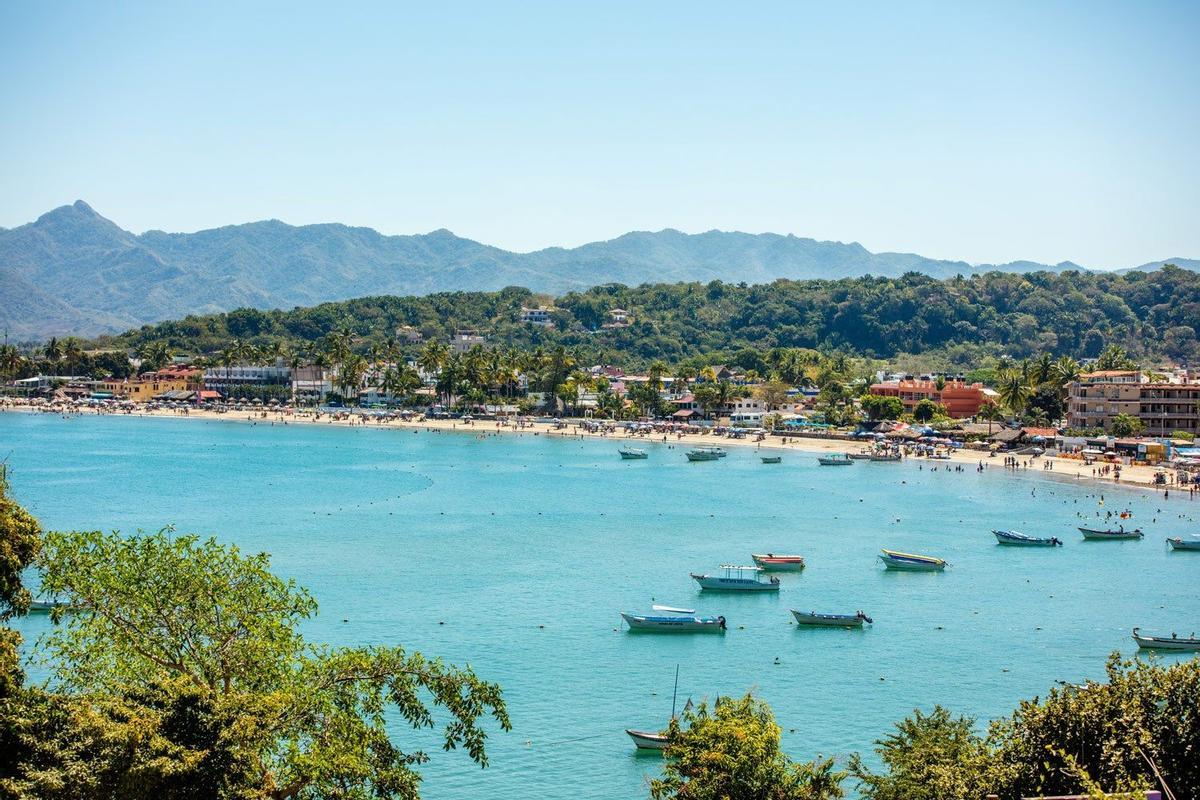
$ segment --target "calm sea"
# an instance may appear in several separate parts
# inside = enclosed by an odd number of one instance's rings
[[[786,453],[782,465],[763,465],[752,449],[737,448],[719,462],[688,464],[681,449],[652,445],[646,461],[620,461],[616,442],[365,429],[184,420],[0,414],[0,458],[8,458],[15,495],[50,528],[153,530],[168,524],[271,554],[275,570],[312,590],[321,613],[306,626],[309,637],[334,644],[397,644],[466,664],[503,686],[515,729],[489,740],[490,767],[481,771],[460,754],[442,754],[434,737],[397,729],[399,742],[431,748],[424,791],[428,798],[527,797],[643,798],[658,760],[637,754],[622,729],[661,727],[670,717],[675,667],[680,665],[679,701],[752,691],[772,704],[793,757],[865,752],[912,708],[944,705],[983,720],[1008,713],[1019,699],[1043,694],[1057,681],[1100,677],[1110,651],[1134,652],[1130,629],[1187,633],[1200,627],[1200,553],[1169,553],[1164,537],[1199,531],[1200,503],[1143,493],[991,468],[982,473],[920,470],[915,463],[820,468],[814,456]],[[689,575],[766,550],[801,553],[809,562],[804,573],[784,576],[777,596],[701,594]],[[619,610],[648,610],[653,601],[727,616],[731,628],[725,636],[657,636],[626,633]],[[1100,513],[1127,509],[1148,534],[1144,541],[1084,543],[1073,526]],[[882,547],[941,556],[952,564],[944,574],[885,573],[875,556]],[[865,631],[796,629],[789,608],[872,615],[876,624]],[[989,530],[998,527],[1060,537],[1067,546],[1053,549],[998,548]],[[30,638],[49,623],[29,618],[20,623]]]

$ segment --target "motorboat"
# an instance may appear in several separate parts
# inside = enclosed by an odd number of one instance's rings
[[[1083,535],[1085,539],[1092,540],[1119,540],[1140,539],[1144,537],[1144,533],[1140,528],[1131,530],[1127,530],[1121,525],[1117,530],[1105,529],[1095,529],[1081,526],[1077,528]]]
[[[763,464],[779,464],[782,460],[781,456],[762,456],[761,460]]]
[[[676,614],[654,615],[644,615],[621,612],[621,615],[628,625],[631,631],[676,632],[702,632],[723,633],[726,629],[726,621],[724,616],[704,617]]]
[[[1184,539],[1181,537],[1169,538],[1166,540],[1171,546],[1172,550],[1191,550],[1200,551],[1200,537],[1193,537],[1189,539]]]
[[[635,448],[623,447],[618,451],[622,459],[630,460],[647,459],[649,455],[647,451]]]
[[[1132,637],[1141,649],[1150,649],[1184,651],[1200,651],[1200,638],[1196,637],[1194,633],[1189,637],[1179,637],[1173,632],[1170,637],[1162,636],[1144,636],[1140,634],[1140,629],[1135,627],[1132,632]]]
[[[705,590],[741,591],[748,592],[779,591],[780,582],[778,578],[772,577],[766,580],[761,579],[760,574],[763,570],[757,566],[742,566],[726,564],[720,566],[724,574],[715,575],[691,573],[691,577]]]
[[[943,571],[948,563],[941,558],[905,553],[883,549],[879,557],[888,569],[904,571]]]
[[[852,465],[853,461],[849,458],[847,454],[842,453],[840,454],[832,454],[818,457],[819,464],[823,466],[845,466]]]
[[[708,449],[698,448],[686,452],[686,457],[689,462],[715,461],[722,457]]]
[[[868,457],[871,462],[898,462],[902,460],[902,456],[896,452],[891,454],[872,454]]]
[[[788,555],[769,553],[763,554],[752,554],[752,559],[757,566],[767,571],[802,571],[805,566],[804,558],[799,555]]]
[[[1042,538],[1034,537],[1015,531],[993,530],[992,532],[1000,545],[1021,546],[1041,546],[1046,547],[1061,546],[1063,542],[1055,537]]]
[[[864,622],[873,623],[872,619],[860,611],[852,615],[840,614],[820,613],[813,611],[805,612],[793,609],[791,612],[795,618],[798,625],[824,627],[861,628]]]

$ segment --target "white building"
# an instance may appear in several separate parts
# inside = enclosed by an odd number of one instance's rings
[[[552,325],[551,313],[553,309],[548,309],[540,307],[532,308],[521,308],[520,322],[546,327]]]

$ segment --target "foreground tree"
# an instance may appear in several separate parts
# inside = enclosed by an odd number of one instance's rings
[[[50,785],[75,770],[128,781],[135,762],[194,776],[212,753],[224,766],[207,776],[235,776],[207,796],[275,798],[417,798],[420,778],[414,767],[429,760],[425,751],[399,749],[385,731],[385,719],[404,720],[415,728],[433,728],[438,707],[448,714],[442,737],[445,750],[462,747],[473,761],[485,766],[486,716],[507,731],[510,722],[498,686],[480,680],[469,668],[456,668],[399,647],[326,648],[307,643],[297,630],[300,622],[314,613],[317,605],[304,590],[271,574],[266,554],[245,556],[235,547],[166,532],[135,538],[97,532],[49,534],[38,562],[44,574],[43,588],[74,605],[73,613],[55,613],[57,628],[47,639],[56,681],[64,693],[29,703],[49,703],[49,716],[67,720],[58,726],[83,742],[100,742],[95,748],[54,748],[63,758],[51,761],[38,739],[56,731],[35,724],[21,740],[24,755],[12,769],[11,785]],[[127,734],[136,745],[137,759],[120,743]]]
[[[867,768],[858,756],[852,757],[851,770],[867,800],[974,800],[992,793],[1006,800],[1029,796],[1138,791],[1148,789],[1169,789],[1177,800],[1200,800],[1200,660],[1194,659],[1165,666],[1155,662],[1123,661],[1114,653],[1107,665],[1107,681],[1052,689],[1046,698],[1023,702],[1010,718],[994,721],[985,737],[976,733],[973,718],[954,718],[939,706],[930,714],[918,712],[896,725],[897,732],[878,742],[877,753],[887,770],[879,774]]]
[[[841,786],[846,774],[833,769],[833,759],[802,763],[792,762],[780,748],[781,731],[767,704],[749,695],[739,699],[718,697],[711,710],[703,702],[694,710],[685,710],[682,725],[679,719],[672,720],[669,730],[672,742],[666,752],[668,760],[663,769],[664,777],[651,781],[651,796],[657,800],[828,800],[845,796]]]
[[[7,471],[5,465],[0,464],[0,623],[24,615],[28,610],[31,597],[22,580],[22,573],[33,561],[40,547],[41,531],[38,521],[8,496]],[[18,654],[21,637],[6,625],[0,628],[0,699],[9,697],[17,690],[22,680]]]

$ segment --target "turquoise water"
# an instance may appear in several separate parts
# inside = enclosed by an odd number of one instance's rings
[[[669,719],[674,666],[680,665],[679,702],[752,690],[771,703],[784,730],[785,748],[796,758],[864,751],[911,709],[939,703],[983,719],[1008,713],[1019,699],[1045,693],[1054,681],[1100,677],[1109,651],[1134,652],[1129,629],[1189,632],[1200,627],[1200,553],[1169,553],[1163,538],[1199,530],[1200,502],[1044,478],[1040,471],[930,472],[911,463],[819,468],[813,455],[785,454],[782,465],[762,465],[753,449],[736,448],[720,462],[687,464],[681,450],[652,445],[646,461],[621,461],[614,442],[314,426],[275,426],[190,420],[0,414],[0,458],[8,457],[14,494],[50,528],[156,529],[167,524],[272,553],[275,570],[308,586],[322,607],[306,633],[331,644],[395,643],[470,665],[504,687],[515,729],[489,740],[490,768],[479,771],[462,754],[443,754],[430,737],[397,730],[399,741],[433,748],[424,791],[429,798],[519,797],[639,798],[658,761],[635,754],[624,727],[656,728]],[[783,574],[779,595],[702,595],[688,575],[765,550],[802,553],[810,565],[802,574]],[[654,601],[727,616],[727,635],[663,636],[627,634],[618,611],[647,610]],[[1148,534],[1144,541],[1083,543],[1074,528],[1079,515],[1127,508]],[[869,613],[876,623],[867,631],[796,629],[787,609]],[[875,558],[880,546],[937,555],[952,562],[944,574],[886,573]],[[1053,549],[998,548],[989,532],[995,526],[1060,537],[1067,545]],[[49,623],[35,618],[20,622],[30,637]]]

